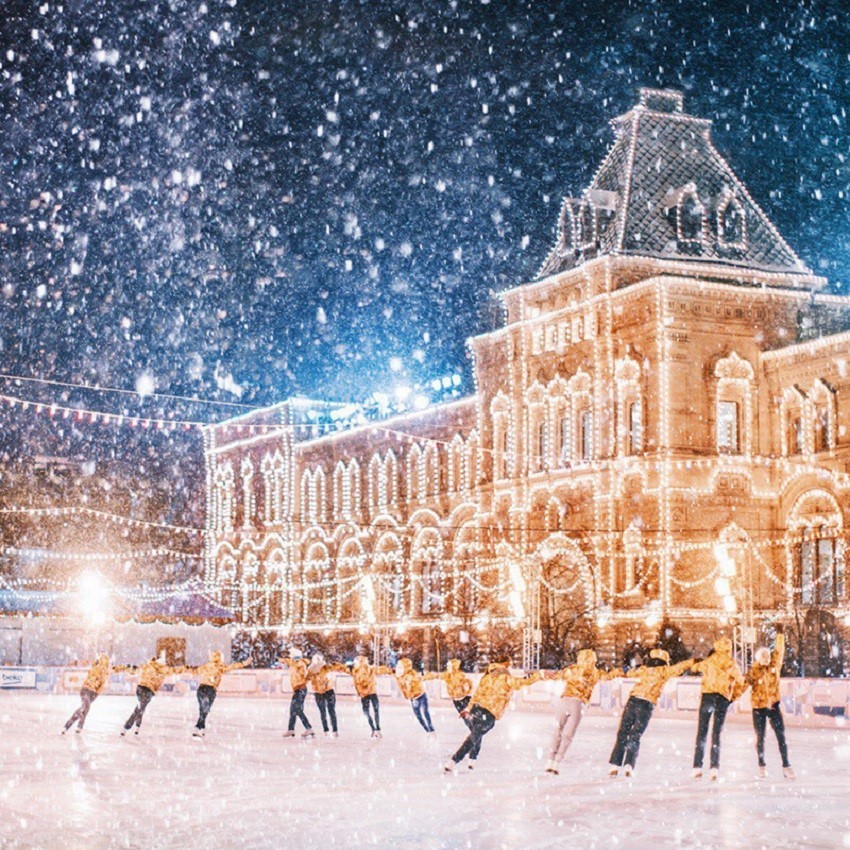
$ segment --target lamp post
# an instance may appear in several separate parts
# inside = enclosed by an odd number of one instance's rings
[[[508,597],[512,613],[515,619],[521,623],[523,639],[522,664],[524,670],[539,669],[542,639],[541,624],[541,605],[540,592],[541,566],[537,558],[528,557],[520,561],[511,559],[508,564],[508,568],[511,587]]]

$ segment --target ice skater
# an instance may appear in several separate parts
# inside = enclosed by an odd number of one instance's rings
[[[583,649],[578,652],[576,663],[543,678],[562,680],[566,683],[557,708],[556,724],[550,746],[549,757],[544,771],[555,775],[559,774],[559,766],[568,751],[582,718],[584,707],[589,701],[596,685],[601,681],[622,677],[622,671],[619,667],[607,672],[597,668],[597,654],[591,649]]]
[[[144,664],[141,668],[129,666],[122,669],[135,672],[140,670],[140,680],[136,689],[137,705],[125,724],[120,734],[124,737],[128,731],[135,726],[135,735],[139,734],[144,714],[150,702],[168,677],[182,673],[187,669],[183,666],[170,667],[165,662],[165,654],[161,653],[158,658],[153,658]]]
[[[543,677],[538,671],[526,676],[515,676],[510,673],[510,658],[489,665],[485,674],[480,681],[463,716],[464,720],[468,720],[470,730],[467,737],[456,752],[444,766],[444,773],[452,773],[455,767],[469,755],[468,769],[473,770],[480,751],[483,737],[493,728],[497,720],[502,717],[514,692],[524,687],[531,685]]]
[[[395,671],[396,679],[403,696],[410,701],[415,716],[428,735],[434,737],[435,733],[430,717],[427,694],[424,687],[421,675],[413,669],[412,661],[405,657],[398,660]]]
[[[653,649],[647,662],[638,668],[626,671],[625,677],[639,679],[633,688],[622,714],[615,745],[609,760],[609,776],[616,777],[622,767],[624,776],[631,777],[634,771],[642,737],[649,723],[656,704],[667,681],[679,675],[692,667],[694,663],[693,659],[687,659],[675,665],[670,665],[669,653],[661,649]]]
[[[80,692],[81,704],[66,723],[61,734],[66,734],[76,721],[78,723],[76,733],[82,733],[87,716],[92,704],[105,688],[108,683],[110,674],[110,660],[107,654],[101,654],[91,666],[88,671]],[[117,667],[113,670],[118,673],[125,668]]]
[[[393,671],[389,667],[370,665],[367,656],[357,656],[349,673],[352,677],[356,691],[360,699],[362,710],[368,721],[371,731],[371,736],[375,738],[382,738],[380,724],[379,701],[377,694],[377,683],[376,679],[378,675],[392,675]]]
[[[716,782],[719,776],[720,756],[720,738],[729,706],[740,696],[745,687],[743,674],[732,656],[732,642],[727,638],[720,638],[714,642],[712,653],[703,660],[694,664],[691,671],[703,675],[692,775],[694,779],[700,779],[703,774],[704,753],[710,723],[712,727],[710,754],[710,779]]]
[[[767,778],[767,773],[764,750],[766,728],[768,721],[775,733],[782,763],[784,777],[789,780],[795,780],[795,775],[789,761],[780,697],[780,677],[785,651],[785,635],[780,631],[777,636],[773,653],[765,647],[760,647],[755,654],[755,663],[748,671],[745,678],[746,685],[752,689],[751,699],[753,724],[756,736],[756,745],[759,778]]]
[[[222,653],[218,651],[212,651],[208,663],[190,669],[187,671],[198,677],[197,699],[199,708],[199,716],[193,732],[193,738],[204,738],[206,721],[217,695],[217,690],[223,676],[229,672],[246,667],[251,664],[251,660],[242,661],[228,664],[224,662]]]
[[[300,720],[305,728],[301,737],[310,738],[314,737],[314,733],[304,710],[304,703],[306,698],[308,681],[307,664],[304,660],[300,650],[293,648],[288,658],[284,657],[279,660],[288,666],[290,683],[292,690],[288,728],[284,733],[283,737],[295,737],[296,720]]]
[[[335,708],[336,702],[335,691],[330,683],[329,674],[333,672],[339,672],[348,673],[348,669],[340,664],[326,664],[324,657],[321,653],[317,653],[312,657],[310,665],[307,669],[307,675],[320,715],[322,726],[326,736],[338,737],[337,718]]]
[[[457,659],[452,659],[447,662],[445,671],[439,672],[429,672],[424,675],[425,680],[439,679],[445,682],[448,693],[453,702],[454,706],[468,728],[471,728],[469,720],[463,716],[471,699],[473,684],[469,677],[461,668],[461,662]]]

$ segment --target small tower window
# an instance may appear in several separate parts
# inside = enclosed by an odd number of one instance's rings
[[[702,241],[702,236],[704,209],[697,196],[695,190],[691,190],[683,194],[678,207],[677,215],[678,235],[679,241],[686,242],[694,242],[698,243]]]
[[[745,244],[746,233],[744,209],[735,197],[730,196],[725,203],[721,205],[718,211],[718,241],[722,247],[743,248]]]

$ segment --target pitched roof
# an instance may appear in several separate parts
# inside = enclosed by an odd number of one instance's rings
[[[794,253],[711,142],[711,122],[684,113],[682,96],[678,91],[641,89],[639,102],[628,112],[612,121],[616,139],[589,186],[578,199],[565,198],[559,218],[557,241],[538,273],[538,279],[565,271],[601,254],[636,255],[670,259],[688,259],[789,274],[810,275],[811,271]]]

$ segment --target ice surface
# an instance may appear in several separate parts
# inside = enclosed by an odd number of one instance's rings
[[[656,717],[646,733],[634,779],[609,780],[604,773],[616,730],[616,717],[586,716],[559,778],[542,774],[553,719],[550,715],[509,712],[486,738],[477,770],[445,778],[439,766],[464,737],[464,728],[452,708],[432,708],[439,743],[430,745],[407,706],[382,705],[383,740],[373,741],[357,703],[339,700],[340,738],[306,741],[281,738],[288,705],[286,701],[220,697],[214,706],[203,743],[189,737],[196,705],[193,697],[158,696],[149,707],[140,738],[120,739],[118,732],[135,701],[128,697],[103,696],[93,705],[84,734],[59,736],[60,726],[78,703],[74,697],[0,693],[0,848],[212,848],[216,849],[374,847],[402,850],[449,848],[673,847],[838,847],[850,845],[850,729],[789,729],[790,754],[799,779],[793,784],[782,780],[774,739],[768,737],[768,781],[756,781],[751,728],[743,722],[726,725],[721,783],[689,779],[694,723]],[[319,715],[310,697],[306,711],[317,727]]]

